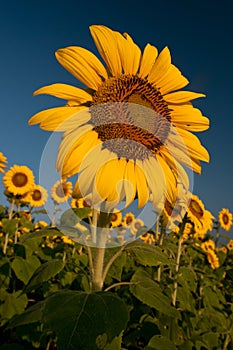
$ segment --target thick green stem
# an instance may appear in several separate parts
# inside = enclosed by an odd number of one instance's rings
[[[182,235],[180,235],[178,243],[178,247],[177,254],[175,270],[176,274],[174,278],[174,289],[172,297],[172,303],[174,306],[176,305],[177,291],[178,288],[177,277],[179,270],[180,263],[180,259],[182,251]]]

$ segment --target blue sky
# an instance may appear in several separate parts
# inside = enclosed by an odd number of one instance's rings
[[[232,40],[233,28],[232,16],[233,4],[232,0],[224,0],[220,3],[208,0],[202,1],[158,1],[136,2],[119,0],[115,2],[105,1],[43,0],[35,2],[27,0],[15,1],[10,0],[1,3],[0,8],[0,84],[1,88],[0,101],[1,108],[0,149],[8,158],[9,165],[18,164],[26,165],[33,169],[37,180],[39,171],[40,159],[51,132],[42,131],[38,126],[28,126],[28,119],[40,110],[61,104],[59,100],[46,96],[32,97],[33,91],[44,85],[58,82],[77,84],[74,78],[59,65],[53,53],[59,48],[71,45],[82,46],[97,53],[88,29],[91,24],[102,24],[121,32],[128,32],[142,49],[148,42],[161,49],[167,45],[171,50],[173,63],[179,67],[190,82],[186,89],[207,94],[207,98],[196,100],[195,106],[201,109],[204,115],[210,118],[211,126],[209,130],[198,134],[202,142],[209,151],[211,159],[209,164],[203,164],[202,175],[194,177],[194,193],[198,194],[210,211],[216,216],[221,207],[228,207],[233,213],[233,155],[233,120],[231,108],[233,93],[232,85],[233,71],[233,44]],[[3,199],[1,190],[0,199]]]

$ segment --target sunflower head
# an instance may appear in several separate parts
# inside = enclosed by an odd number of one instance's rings
[[[39,185],[35,184],[32,189],[28,192],[26,197],[24,198],[25,202],[28,202],[31,207],[40,207],[44,205],[46,203],[48,195],[47,190],[43,187]]]
[[[177,183],[183,183],[187,190],[190,185],[182,164],[199,173],[201,172],[201,161],[209,161],[209,154],[192,131],[202,131],[208,129],[209,121],[198,109],[194,108],[191,101],[204,95],[200,93],[179,90],[188,85],[188,80],[183,76],[179,69],[172,64],[170,51],[166,46],[159,54],[156,47],[148,43],[142,51],[128,34],[123,34],[101,25],[93,25],[89,29],[102,61],[88,50],[80,47],[72,46],[60,49],[55,53],[58,62],[88,88],[79,88],[65,84],[54,84],[38,89],[34,94],[48,94],[66,100],[66,105],[39,112],[30,119],[29,124],[40,124],[42,129],[64,132],[57,159],[57,168],[64,178],[79,174],[75,188],[81,190],[81,198],[91,193],[95,205],[105,204],[105,209],[110,213],[120,202],[125,201],[126,208],[136,199],[139,208],[144,207],[152,193],[154,207],[166,198],[172,203],[172,193],[177,192]]]
[[[27,192],[31,190],[34,184],[34,176],[32,171],[26,166],[14,165],[6,172],[3,178],[3,183],[7,191],[14,195],[23,195],[27,193]]]
[[[111,227],[113,228],[118,226],[121,225],[122,221],[122,213],[116,209],[111,212],[110,217]]]
[[[72,184],[71,182],[63,181],[59,181],[59,180],[52,186],[51,191],[51,197],[55,203],[59,204],[67,201],[71,195],[72,191]]]
[[[232,215],[227,208],[223,208],[218,214],[219,222],[220,225],[224,230],[229,231],[231,229],[232,223]]]

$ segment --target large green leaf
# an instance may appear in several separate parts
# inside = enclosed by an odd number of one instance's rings
[[[28,300],[26,295],[20,295],[22,291],[20,291],[13,293],[7,293],[7,292],[3,290],[1,291],[0,292],[0,298],[1,302],[0,306],[1,324],[3,324],[7,322],[10,318],[17,314],[19,314],[23,312],[27,304]]]
[[[73,291],[60,291],[48,298],[46,304],[43,321],[46,329],[54,331],[58,338],[58,349],[65,350],[92,350],[103,349],[116,337],[125,329],[128,319],[128,314],[127,307],[120,298],[111,293],[103,292],[93,293],[89,293]]]
[[[152,245],[147,244],[143,242],[137,241],[138,242],[134,242],[127,245],[124,250],[141,264],[145,266],[156,266],[162,264],[171,264],[171,261],[166,254],[160,247]]]
[[[168,338],[161,335],[154,335],[149,342],[147,348],[146,346],[145,350],[159,350],[163,349],[170,350],[176,350],[177,348]]]
[[[48,281],[49,279],[53,277],[61,271],[64,267],[64,263],[62,260],[58,259],[54,259],[46,262],[40,266],[39,267],[31,278],[29,282],[25,288],[24,292],[27,292],[32,290],[36,288],[44,282]]]
[[[58,229],[54,228],[48,228],[50,229],[45,229],[37,230],[34,232],[27,234],[27,236],[22,238],[23,239],[19,241],[23,242],[26,241],[30,239],[40,239],[44,237],[48,237],[59,236],[63,235]]]
[[[19,326],[31,324],[37,322],[41,322],[42,318],[42,314],[45,304],[46,301],[44,300],[40,302],[38,302],[19,315],[17,315],[13,318],[10,321],[7,327],[8,328],[14,328]]]
[[[35,271],[41,264],[39,260],[36,256],[32,255],[33,256],[29,256],[26,260],[20,257],[16,257],[13,261],[11,265],[11,266],[17,277],[17,278],[26,284],[27,284],[30,279]]]
[[[131,293],[142,302],[147,305],[154,308],[162,313],[171,317],[179,317],[179,313],[175,308],[171,306],[171,301],[162,291],[159,284],[150,278],[147,272],[140,267],[133,276],[131,280],[132,284],[130,288]]]
[[[9,233],[10,235],[14,235],[18,225],[19,221],[15,219],[10,219],[12,220],[5,218],[3,218],[2,221],[2,231],[5,233]]]

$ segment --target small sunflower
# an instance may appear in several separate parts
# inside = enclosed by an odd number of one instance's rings
[[[188,84],[188,80],[181,74],[180,70],[171,63],[170,50],[166,46],[159,55],[156,46],[147,44],[142,52],[129,35],[119,33],[101,25],[92,25],[90,29],[93,40],[106,66],[91,52],[81,47],[72,46],[60,49],[55,53],[58,62],[88,88],[80,88],[60,83],[42,87],[36,91],[33,95],[48,94],[68,101],[66,105],[45,110],[34,115],[29,121],[30,125],[40,123],[41,129],[64,132],[57,159],[57,168],[64,178],[79,174],[77,182],[84,198],[88,193],[92,193],[96,205],[105,202],[106,208],[110,211],[124,199],[129,206],[136,198],[140,209],[146,204],[152,192],[154,206],[166,196],[170,199],[170,194],[174,192],[178,182],[182,182],[189,187],[187,175],[182,165],[189,167],[197,173],[201,173],[201,161],[209,161],[209,154],[192,132],[207,130],[209,126],[209,119],[203,116],[199,109],[194,108],[191,101],[205,95],[188,91],[178,91]]]
[[[199,198],[198,196],[193,194],[190,201],[189,205],[187,209],[187,215],[189,219],[193,222],[196,233],[196,238],[200,237],[202,239],[208,230],[212,230],[213,226],[213,221],[214,217],[211,213],[210,211],[206,210],[203,203]]]
[[[52,187],[51,190],[51,197],[55,203],[59,204],[62,203],[66,202],[71,195],[72,191],[72,184],[71,182],[61,181],[58,180]]]
[[[210,240],[208,240],[206,241],[202,243],[201,242],[201,247],[203,251],[207,252],[211,250],[214,251],[215,249],[215,245],[214,241]]]
[[[3,173],[5,172],[6,165],[5,164],[7,163],[7,159],[1,151],[0,154],[0,172]]]
[[[135,218],[135,215],[133,213],[129,212],[125,214],[124,219],[122,225],[127,227],[130,226],[130,225]]]
[[[82,198],[72,198],[71,203],[71,207],[74,208],[89,208],[91,209],[93,205],[92,200],[90,195],[87,196]]]
[[[112,213],[111,211],[110,217],[111,227],[116,227],[122,223],[122,213],[119,211],[115,209],[114,209]]]
[[[215,252],[211,249],[207,251],[207,259],[210,264],[212,268],[212,269],[216,269],[217,268],[220,266],[219,260]]]
[[[227,248],[225,246],[223,246],[221,247],[216,249],[216,250],[224,253],[225,254],[227,254]],[[232,241],[232,248],[230,248],[233,249],[233,239]],[[229,247],[228,248],[230,249]]]
[[[230,240],[227,245],[227,247],[229,250],[233,250],[233,240]]]
[[[144,226],[144,221],[140,219],[134,219],[131,223],[131,225],[129,227],[131,234],[135,236],[140,229]]]
[[[44,205],[47,200],[48,195],[46,189],[39,185],[34,185],[31,191],[29,192],[28,193],[24,200],[29,203],[31,207],[40,207]]]
[[[31,190],[34,184],[34,176],[32,171],[26,166],[13,165],[7,172],[6,172],[3,178],[3,183],[7,191],[8,191],[14,195],[23,195]]]
[[[34,226],[34,228],[35,230],[42,229],[48,226],[48,223],[44,221],[40,220],[42,221],[38,221]]]
[[[231,229],[232,223],[232,213],[230,213],[228,209],[224,208],[219,212],[218,216],[219,220],[220,227],[221,226],[224,230],[229,231]]]
[[[155,242],[155,240],[154,235],[149,233],[144,233],[146,234],[142,235],[139,236],[141,240],[148,244],[151,244]]]

